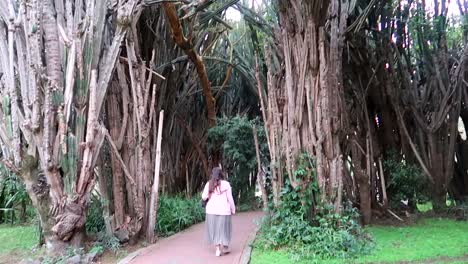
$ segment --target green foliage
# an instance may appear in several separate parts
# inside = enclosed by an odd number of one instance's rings
[[[99,255],[104,253],[105,247],[103,245],[95,244],[89,251],[89,253],[97,253]]]
[[[418,211],[423,213],[428,212],[433,210],[433,207],[431,202],[427,202],[425,203],[417,204],[416,206],[418,210]]]
[[[311,210],[311,193],[315,191],[316,186],[312,185],[305,191],[300,192],[287,184],[282,191],[280,206],[272,211],[272,216],[266,219],[256,244],[261,250],[267,250],[287,248],[294,260],[306,259],[310,261],[315,261],[333,258],[347,258],[354,257],[370,250],[372,245],[370,238],[362,229],[358,223],[358,213],[353,209],[347,209],[342,215],[334,214],[332,206],[316,206],[314,216]]]
[[[200,197],[186,198],[181,195],[171,197],[163,195],[159,199],[159,204],[156,228],[156,232],[161,236],[169,236],[183,230],[188,227],[204,220],[205,213],[203,209],[200,205]]]
[[[15,223],[19,220],[26,221],[33,218],[35,216],[35,212],[28,195],[24,184],[16,175],[12,173],[4,167],[0,165],[0,223],[7,222]]]
[[[90,251],[94,251],[98,252],[101,250],[107,249],[115,253],[122,247],[118,238],[112,235],[112,236],[107,235],[105,232],[99,232],[97,242],[95,243]]]
[[[316,174],[315,173],[315,162],[313,158],[314,157],[311,157],[309,153],[305,152],[300,154],[298,158],[296,160],[296,170],[293,172],[296,179],[301,180],[306,180],[309,178],[314,181],[311,182],[309,188],[311,188],[310,192],[311,191],[318,192],[318,188],[317,181],[315,181]]]
[[[255,155],[255,150],[252,131],[252,127],[250,121],[245,117],[237,116],[233,118],[224,118],[218,119],[218,124],[209,130],[208,136],[209,142],[209,149],[221,149],[225,157],[225,161],[230,165],[235,162],[239,162],[242,163],[249,168],[255,168],[256,164]]]
[[[101,201],[99,197],[95,195],[92,195],[90,203],[88,207],[86,222],[85,226],[86,228],[87,233],[94,234],[105,231],[105,224],[103,214],[103,206]]]
[[[391,204],[394,205],[398,205],[401,200],[408,200],[412,203],[423,203],[427,201],[429,196],[426,192],[429,183],[419,167],[413,164],[408,163],[406,160],[399,158],[398,154],[394,152],[391,152],[388,159],[384,161],[384,168],[389,176],[387,180],[387,191],[389,195]]]
[[[267,159],[268,147],[266,141],[266,135],[262,125],[260,125],[258,120],[250,120],[246,117],[237,116],[232,118],[224,118],[218,119],[217,125],[209,130],[208,135],[208,147],[210,151],[220,150],[223,155],[223,159],[222,163],[225,169],[229,174],[229,179],[233,188],[233,195],[236,200],[241,192],[241,201],[236,201],[239,203],[247,202],[252,200],[254,196],[255,183],[250,178],[250,173],[257,168],[256,152],[254,143],[252,125],[256,125],[258,136],[261,157],[263,164],[267,164]]]
[[[204,220],[204,211],[200,204],[200,197],[186,198],[182,195],[171,196],[161,195],[159,198],[159,204],[156,227],[156,232],[161,236],[169,236],[178,232],[192,225],[200,222]],[[93,196],[89,205],[86,224],[86,229],[88,233],[94,234],[98,234],[98,240],[103,247],[115,251],[119,249],[118,239],[114,237],[105,237],[105,224],[102,212],[103,212],[103,205],[98,196]]]
[[[462,17],[454,17],[450,19],[449,27],[448,25],[446,33],[447,39],[447,46],[452,50],[462,50],[461,46],[463,42],[463,32],[466,28],[465,22],[466,18]]]

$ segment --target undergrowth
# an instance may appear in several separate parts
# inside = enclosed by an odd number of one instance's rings
[[[422,171],[416,164],[412,164],[408,161],[404,159],[394,151],[390,151],[388,157],[384,162],[384,170],[388,173],[387,192],[390,199],[390,205],[394,208],[398,208],[403,200],[407,201],[409,206],[416,208],[416,204],[422,204],[428,202],[430,195],[427,191],[427,187],[429,183]]]
[[[105,225],[103,213],[103,206],[101,201],[99,197],[92,195],[91,198],[88,208],[85,226],[87,234],[97,234],[101,232],[105,231]]]
[[[204,221],[205,213],[200,204],[200,197],[196,196],[190,199],[178,194],[177,196],[161,196],[159,200],[159,205],[156,229],[159,236],[169,236],[185,229],[194,224]]]
[[[159,203],[157,217],[157,222],[155,228],[158,235],[163,237],[171,235],[183,230],[192,225],[200,222],[204,220],[205,214],[204,210],[200,204],[200,197],[196,196],[192,198],[187,198],[183,195],[167,196],[169,195],[161,195],[159,198]],[[95,199],[93,198],[89,206],[86,227],[87,233],[97,234],[99,238],[104,236],[105,226],[103,215],[102,205],[99,199]],[[115,247],[115,243],[112,243],[115,239],[108,237],[104,239],[98,239],[99,241],[103,241],[104,247],[113,250]]]
[[[261,250],[276,250],[287,249],[292,259],[296,261],[301,260],[307,260],[309,264],[320,260],[342,258],[353,258],[359,255],[370,252],[373,246],[372,239],[360,226],[358,220],[359,215],[353,208],[346,208],[342,214],[335,214],[332,206],[323,205],[315,205],[315,214],[311,214],[312,205],[310,201],[311,193],[317,190],[312,183],[308,191],[300,192],[287,184],[281,194],[281,203],[277,209],[273,209],[271,216],[266,218],[260,233],[254,246]]]

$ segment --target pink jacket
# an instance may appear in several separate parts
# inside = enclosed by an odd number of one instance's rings
[[[232,190],[229,182],[227,181],[221,180],[220,185],[211,195],[209,200],[206,206],[206,214],[221,215],[228,215],[235,214],[236,209],[235,206],[232,194]],[[202,195],[202,199],[206,200],[209,195],[209,181],[205,186]]]

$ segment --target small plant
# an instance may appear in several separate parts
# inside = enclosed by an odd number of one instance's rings
[[[87,233],[94,234],[96,234],[105,230],[105,225],[104,218],[102,212],[103,212],[102,203],[99,198],[95,195],[92,195],[91,198],[87,213],[86,223],[85,225]]]
[[[99,232],[97,241],[91,250],[97,250],[101,249],[104,250],[106,249],[111,251],[114,253],[118,252],[120,250],[121,246],[120,242],[118,238],[112,235],[110,236],[108,235],[104,232]]]
[[[89,253],[95,253],[99,255],[103,253],[105,249],[106,248],[102,245],[96,244],[89,250]]]

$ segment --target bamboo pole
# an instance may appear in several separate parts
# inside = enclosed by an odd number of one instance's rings
[[[187,161],[188,163],[187,159],[185,162],[185,166],[186,182],[186,191],[187,195],[186,193],[187,198],[190,198],[191,196],[190,186],[190,182],[188,168]]]
[[[157,216],[158,198],[159,180],[160,168],[161,148],[162,132],[163,122],[164,110],[161,110],[159,119],[157,142],[155,160],[155,171],[152,189],[150,206],[150,210],[147,231],[147,242],[151,243],[155,242],[154,230],[156,222]]]

